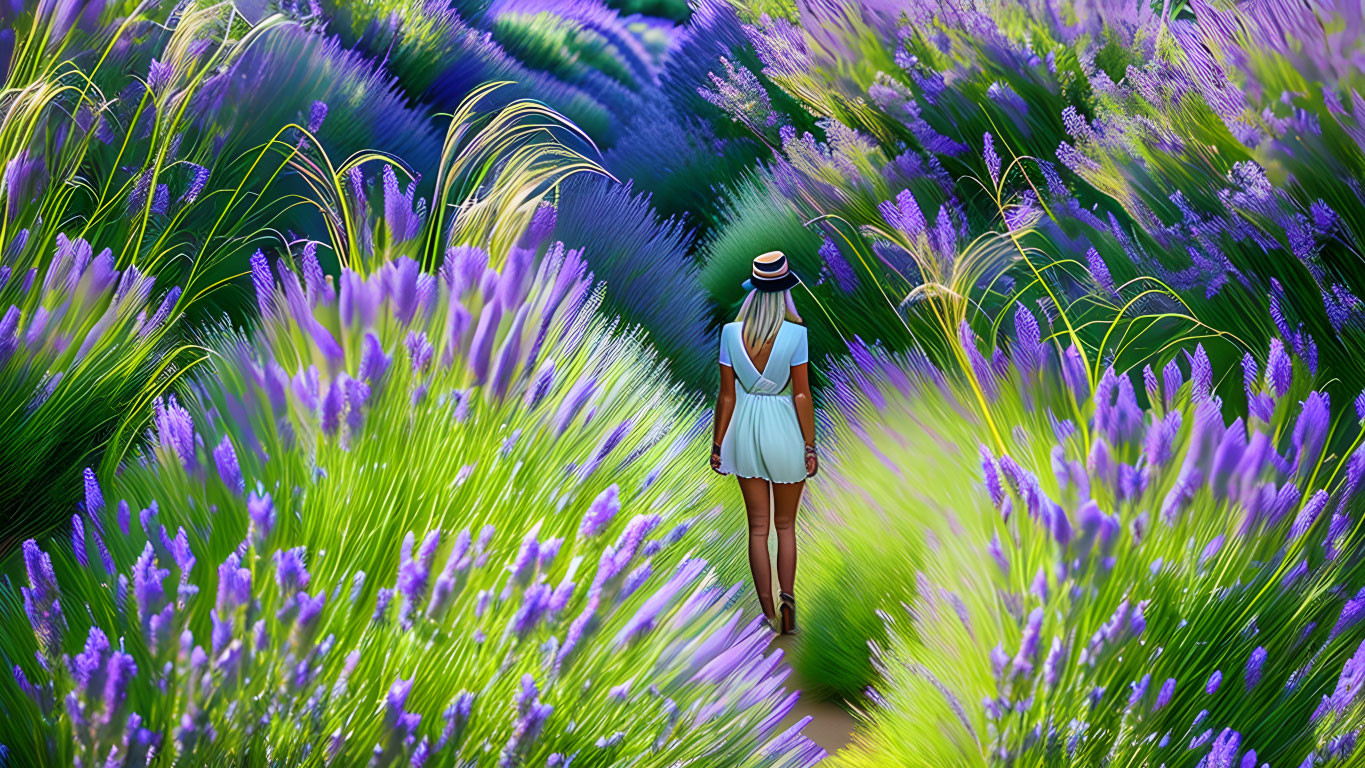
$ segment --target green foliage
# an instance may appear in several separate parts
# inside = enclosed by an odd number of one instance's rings
[[[252,340],[228,334],[214,339],[215,368],[185,389],[185,406],[159,402],[155,447],[103,481],[107,503],[92,501],[75,549],[52,547],[67,631],[60,650],[74,652],[89,626],[99,626],[135,659],[138,670],[119,716],[137,711],[144,727],[185,760],[235,759],[268,747],[283,755],[338,749],[357,759],[386,744],[382,764],[438,742],[446,709],[462,690],[474,693],[473,714],[454,747],[468,759],[483,754],[484,742],[541,763],[552,753],[619,756],[663,766],[704,753],[726,765],[765,766],[819,749],[791,733],[760,751],[791,702],[772,698],[783,678],[761,654],[766,641],[753,622],[742,632],[726,595],[692,557],[709,549],[696,511],[736,499],[728,483],[700,483],[691,457],[704,455],[695,402],[661,377],[661,366],[634,336],[612,333],[595,312],[578,264],[561,256],[512,313],[529,320],[496,327],[491,378],[480,384],[480,342],[445,335],[450,290],[477,311],[479,289],[442,274],[437,308],[419,304],[410,322],[398,266],[371,278],[382,298],[367,300],[350,272],[342,276],[340,296],[328,297],[326,283],[280,274],[286,288],[265,292],[265,324]],[[63,709],[44,709],[74,684],[54,656],[47,672],[22,662],[37,694],[0,684],[7,711],[27,713],[0,726],[12,754],[63,765],[87,740]],[[4,589],[6,657],[31,660],[37,647],[12,589]],[[165,605],[166,624],[145,622],[161,606],[143,599],[150,558],[190,585]],[[475,540],[444,610],[427,597],[447,552]],[[530,341],[540,318],[551,318],[535,369],[507,362],[520,334]],[[538,701],[551,707],[537,737],[518,731],[526,717],[525,675],[531,675]],[[515,630],[533,601],[570,582],[566,604]],[[250,572],[252,600],[227,598],[225,561]],[[307,578],[290,577],[278,551],[305,551]],[[423,715],[408,740],[395,709]],[[735,649],[700,679],[693,676],[728,646]],[[341,306],[375,312],[358,326]],[[341,349],[328,358],[318,322]],[[562,274],[574,299],[554,302]],[[506,275],[480,316],[509,289]],[[396,696],[395,680],[411,682],[411,695]],[[335,386],[346,390],[343,406],[330,405]]]
[[[609,286],[603,303],[609,312],[628,324],[638,324],[648,331],[649,342],[669,363],[670,372],[687,384],[715,386],[714,338],[709,331],[709,304],[697,276],[698,270],[690,254],[694,236],[676,220],[658,220],[648,195],[635,195],[632,188],[601,179],[581,177],[562,184],[557,202],[554,236],[570,247],[582,247],[587,264]]]
[[[0,265],[0,305],[7,308],[0,320],[0,433],[6,436],[0,443],[0,554],[12,553],[22,539],[46,534],[64,522],[78,497],[77,488],[53,480],[73,467],[99,460],[105,443],[121,435],[123,443],[140,424],[141,405],[145,405],[160,385],[201,353],[196,350],[172,349],[174,336],[167,333],[180,290],[175,288],[151,299],[154,279],[130,267],[121,274],[114,270],[111,249],[95,254],[89,243],[59,236],[57,252],[47,269],[22,272]]]
[[[885,611],[887,640],[874,655],[878,675],[866,731],[856,747],[834,758],[835,765],[1092,765],[1104,759],[1130,765],[1203,759],[1237,766],[1248,749],[1273,763],[1348,765],[1362,711],[1356,695],[1364,627],[1359,624],[1365,569],[1356,549],[1365,457],[1354,416],[1332,421],[1325,401],[1302,372],[1292,380],[1287,356],[1273,348],[1263,377],[1255,360],[1245,382],[1251,416],[1225,421],[1222,402],[1212,397],[1212,369],[1199,349],[1187,384],[1179,367],[1146,382],[1151,405],[1144,414],[1126,377],[1105,374],[1092,398],[1088,384],[1072,393],[1055,387],[1049,351],[1040,372],[1021,337],[1013,366],[975,374],[988,394],[991,417],[1007,439],[1002,453],[987,447],[967,389],[918,362],[866,358],[858,370],[881,374],[844,407],[852,413],[835,464],[852,479],[833,486],[817,528],[823,538],[884,526],[903,535],[900,558],[913,561],[913,578],[876,580],[877,587],[842,592],[844,612],[853,613],[847,595],[874,594],[857,612]],[[819,565],[820,572],[843,573],[840,564]],[[1079,418],[1068,416],[1069,403],[1079,403]]]

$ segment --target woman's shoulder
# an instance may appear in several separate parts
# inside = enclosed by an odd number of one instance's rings
[[[798,323],[788,320],[783,320],[783,326],[785,327],[789,326],[797,332],[803,335],[807,333],[807,328],[804,324]]]

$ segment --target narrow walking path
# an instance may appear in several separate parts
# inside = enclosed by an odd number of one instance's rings
[[[787,681],[787,690],[801,690],[802,694],[793,710],[777,729],[778,734],[808,715],[813,718],[801,731],[830,755],[850,744],[857,723],[852,715],[837,703],[819,700],[805,693],[806,687],[793,668],[792,674]],[[791,636],[776,636],[772,641],[768,649],[782,648],[786,660],[790,659],[801,639],[799,634]]]

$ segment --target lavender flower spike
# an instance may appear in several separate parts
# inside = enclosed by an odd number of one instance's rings
[[[85,512],[99,525],[97,517],[104,508],[105,504],[100,486],[92,469],[87,467],[83,471],[83,476],[85,495]]]
[[[224,434],[223,439],[213,451],[213,457],[220,478],[227,487],[239,494],[245,492],[245,484],[234,448],[229,435]]]
[[[22,544],[23,558],[30,586],[21,588],[25,609],[41,648],[48,658],[57,659],[61,652],[61,641],[67,626],[60,604],[60,595],[50,556],[39,549],[35,540],[29,539]]]
[[[262,251],[257,250],[250,258],[252,281],[260,314],[264,318],[271,318],[271,309],[274,299],[274,279],[267,260]]]
[[[583,537],[593,537],[603,532],[620,510],[619,489],[618,484],[612,484],[605,489],[593,500],[583,518],[580,528],[579,535]]]

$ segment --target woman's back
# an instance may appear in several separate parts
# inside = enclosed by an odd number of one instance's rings
[[[727,323],[722,329],[720,349],[720,362],[733,368],[743,390],[749,394],[773,395],[783,392],[790,383],[790,367],[808,362],[807,331],[805,327],[788,321],[782,323],[771,343],[771,350],[764,361],[760,358],[761,366],[756,362],[744,343],[742,321]]]

